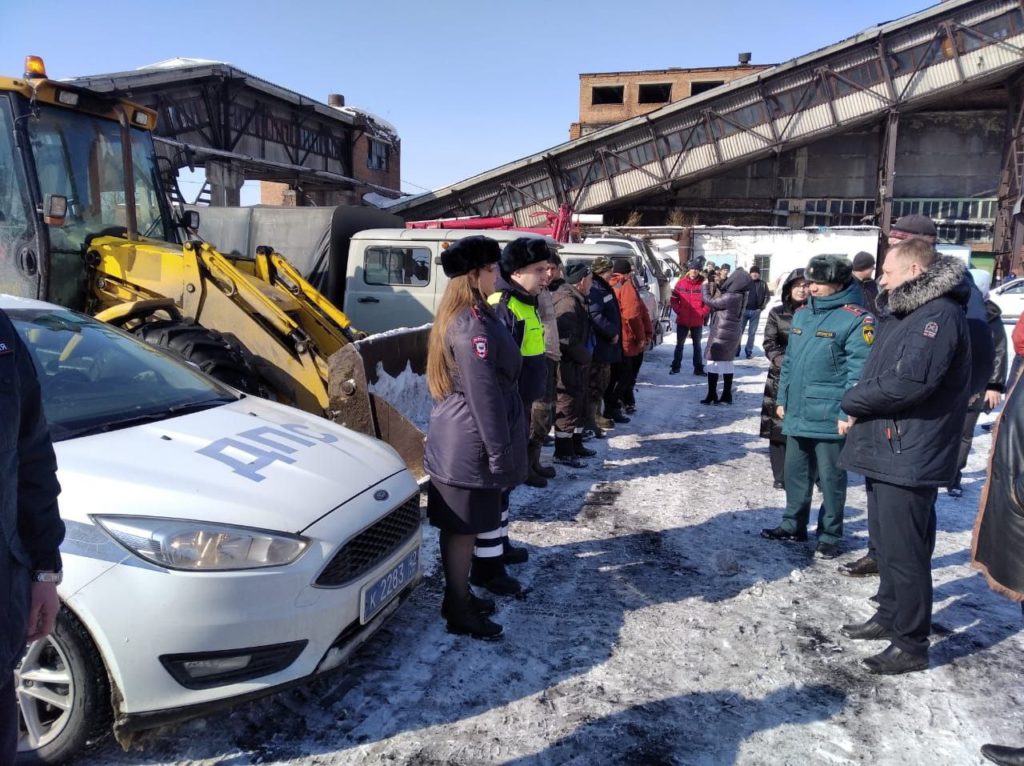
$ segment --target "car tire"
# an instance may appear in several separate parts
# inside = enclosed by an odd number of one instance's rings
[[[257,396],[266,396],[266,392],[248,351],[235,338],[203,327],[192,320],[157,320],[139,325],[132,331],[135,335],[149,344],[170,350],[205,373],[241,391]]]
[[[109,732],[111,714],[109,689],[105,667],[87,631],[67,609],[62,606],[52,635],[29,645],[15,673],[15,683],[19,714],[18,766],[61,763],[82,750],[88,742]],[[28,734],[30,726],[25,721],[31,721],[32,738]]]

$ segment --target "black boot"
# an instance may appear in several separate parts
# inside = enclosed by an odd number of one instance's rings
[[[529,558],[529,552],[525,547],[512,545],[507,537],[503,540],[503,549],[502,560],[504,564],[511,565],[525,563]]]
[[[458,601],[446,599],[446,605],[442,605],[446,613],[447,627],[448,632],[461,635],[467,635],[480,640],[495,640],[501,637],[503,630],[502,626],[490,620],[475,608],[471,598],[463,601]]]
[[[495,614],[496,610],[496,605],[493,599],[478,597],[470,591],[469,598],[469,603],[472,608],[480,614],[486,617]],[[451,605],[457,602],[457,599],[446,592],[442,602],[441,611],[442,617],[447,618],[451,609]]]
[[[582,433],[574,433],[571,442],[575,455],[579,457],[592,457],[596,455],[596,451],[588,448],[583,445],[583,437]]]
[[[704,400],[699,401],[702,404],[716,404],[719,402],[716,391],[718,379],[718,373],[708,373],[707,377],[708,381],[708,393]]]
[[[536,474],[545,479],[555,478],[556,472],[552,467],[543,465],[540,461],[541,445],[532,441],[528,443],[528,457],[531,470]]]
[[[986,744],[981,747],[981,755],[991,762],[1005,766],[1024,766],[1024,748],[1015,748],[991,744]]]
[[[470,583],[475,586],[483,588],[498,595],[516,595],[520,593],[522,588],[518,580],[508,574],[501,558],[484,558],[474,557],[470,575]]]
[[[584,463],[580,461],[575,451],[572,437],[568,435],[560,435],[556,437],[554,458],[555,462],[574,468],[579,468],[586,467]]]
[[[733,374],[723,374],[723,392],[721,398],[718,400],[723,404],[730,404],[733,402],[732,395]]]

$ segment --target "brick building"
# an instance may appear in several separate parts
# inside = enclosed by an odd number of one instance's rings
[[[749,54],[740,54],[740,65],[723,67],[680,68],[606,73],[580,73],[580,97],[579,122],[570,125],[569,136],[571,140],[637,116],[651,112],[673,103],[707,91],[723,84],[770,67],[772,65],[754,65],[749,63]]]

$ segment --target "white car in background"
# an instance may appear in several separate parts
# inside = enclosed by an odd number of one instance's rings
[[[133,731],[188,717],[269,692],[335,667],[385,622],[420,581],[421,517],[417,482],[390,446],[306,413],[230,390],[188,365],[108,325],[47,303],[0,296],[0,305],[12,319],[35,362],[57,456],[61,515],[68,531],[61,549],[65,576],[58,590],[62,604],[55,634],[29,645],[14,675],[20,710],[19,759],[45,763],[65,759],[112,722],[122,744]]]
[[[990,290],[989,298],[1000,307],[1003,321],[1016,321],[1024,310],[1024,278],[1018,278]]]

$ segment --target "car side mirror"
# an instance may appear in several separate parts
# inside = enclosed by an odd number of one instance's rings
[[[194,210],[186,210],[181,215],[181,226],[188,230],[197,231],[200,225],[200,214]]]
[[[63,226],[68,212],[68,197],[61,195],[52,194],[45,197],[43,216],[44,223],[48,225]]]

